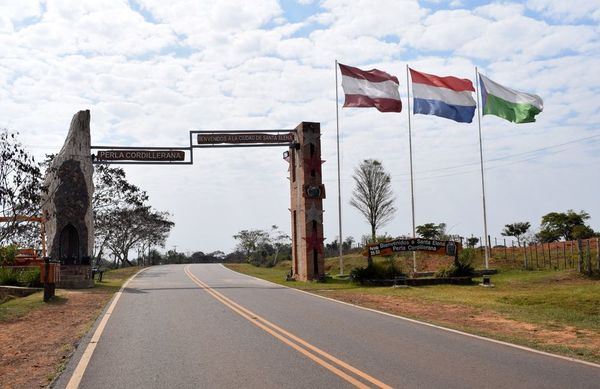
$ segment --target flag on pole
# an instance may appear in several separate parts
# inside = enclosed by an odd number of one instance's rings
[[[451,76],[443,77],[415,71],[409,68],[411,74],[414,103],[413,113],[416,114],[435,115],[459,122],[471,123],[475,112],[476,104],[472,94],[475,90],[471,81],[467,79],[461,79]]]
[[[402,106],[398,89],[399,83],[398,78],[383,71],[375,69],[366,71],[350,66],[339,64],[340,69],[342,76],[342,86],[345,96],[345,101],[343,107],[375,107],[381,112],[401,112]]]
[[[482,101],[483,105],[482,114],[485,115],[491,114],[515,123],[522,123],[535,122],[535,115],[539,114],[543,109],[543,100],[537,95],[518,91],[503,86],[493,81],[479,73]]]

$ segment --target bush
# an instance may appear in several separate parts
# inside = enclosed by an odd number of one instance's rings
[[[15,286],[32,287],[36,287],[41,286],[40,279],[40,272],[39,268],[0,268],[0,285]]]
[[[25,270],[20,271],[18,275],[18,281],[20,286],[29,287],[36,287],[41,286],[40,277],[40,268],[30,268]]]
[[[7,266],[12,265],[14,264],[15,258],[18,252],[18,249],[17,245],[11,244],[13,245],[4,246],[0,246],[0,266]]]
[[[16,269],[10,268],[0,268],[0,285],[15,286],[19,286],[18,277],[18,273]]]
[[[363,284],[368,280],[377,280],[392,279],[404,275],[401,270],[397,268],[393,259],[390,259],[387,264],[383,263],[373,263],[373,264],[363,268],[353,268],[349,276],[352,282]]]
[[[446,268],[443,268],[436,272],[435,276],[440,278],[473,276],[474,270],[472,263],[475,257],[475,252],[473,248],[464,248],[460,253],[457,260],[453,264]]]

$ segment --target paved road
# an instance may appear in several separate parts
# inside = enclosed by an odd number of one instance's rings
[[[80,381],[80,388],[338,388],[365,387],[427,388],[600,388],[600,368],[527,351],[467,336],[334,302],[235,273],[219,265],[172,265],[151,268],[141,273],[128,284],[113,310]],[[86,345],[84,341],[54,387],[66,387]]]

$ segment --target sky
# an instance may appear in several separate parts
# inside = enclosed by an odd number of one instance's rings
[[[303,120],[322,123],[323,180],[326,186],[324,225],[326,244],[338,237],[336,106],[339,114],[343,238],[351,236],[358,240],[370,231],[369,225],[349,203],[353,188],[352,173],[363,159],[377,158],[391,175],[397,210],[395,218],[379,231],[394,236],[412,234],[406,66],[423,72],[475,80],[476,70],[504,86],[542,96],[545,108],[535,123],[515,124],[487,114],[481,121],[488,228],[490,236],[499,238],[505,224],[529,220],[535,233],[545,213],[586,210],[593,229],[600,230],[600,4],[600,0],[454,1],[372,0],[225,1],[99,0],[0,0],[0,127],[19,132],[22,142],[40,161],[46,153],[57,153],[63,144],[71,118],[79,110],[90,109],[92,145],[123,146],[189,146],[189,130],[265,129],[294,128]],[[283,148],[196,149],[192,166],[123,166],[130,181],[148,192],[153,208],[171,213],[175,224],[165,248],[184,252],[230,250],[236,245],[233,235],[243,229],[269,229],[273,225],[290,232],[288,165],[282,158]],[[411,114],[416,224],[446,223],[451,234],[484,236],[478,129],[477,121],[467,124],[433,116]],[[336,105],[336,61],[366,70],[376,68],[398,76],[404,108],[402,113],[381,113],[372,108],[341,108],[344,97],[338,72],[339,99]]]

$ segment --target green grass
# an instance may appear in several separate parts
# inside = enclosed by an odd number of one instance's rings
[[[25,297],[19,298],[15,297],[7,298],[0,302],[0,323],[16,319],[20,317],[24,316],[32,310],[39,309],[45,306],[43,299],[43,292],[38,292]],[[131,276],[141,269],[138,267],[130,267],[121,269],[109,270],[105,272],[101,283],[96,282],[96,287],[89,290],[92,293],[100,293],[111,294],[119,290],[125,281]],[[48,304],[62,304],[68,300],[61,296],[60,290],[56,290],[57,295],[48,302]]]
[[[31,311],[43,307],[46,303],[43,302],[43,292],[38,292],[22,298],[15,298],[7,299],[4,303],[0,304],[0,323],[14,320],[25,315]],[[58,295],[57,295],[48,302],[48,304],[62,304],[67,300]]]
[[[118,291],[127,279],[139,271],[141,267],[136,266],[132,267],[108,270],[104,271],[102,282],[97,281],[97,277],[95,282],[96,290],[106,292],[114,292]]]

